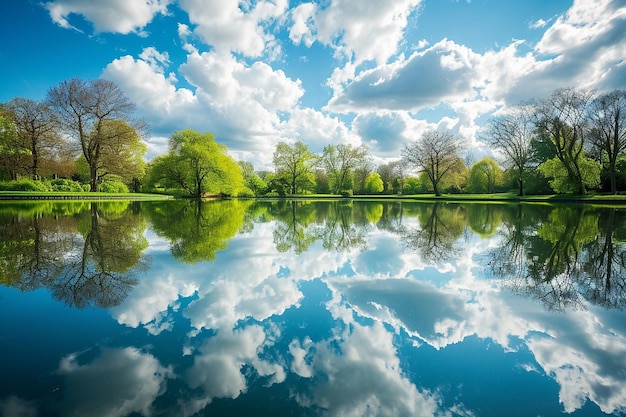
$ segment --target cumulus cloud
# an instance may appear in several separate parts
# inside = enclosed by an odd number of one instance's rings
[[[315,40],[334,48],[338,58],[359,63],[371,60],[382,63],[395,54],[404,34],[410,14],[417,10],[421,0],[334,0],[324,7],[314,3],[303,3],[292,12],[292,26],[290,30],[290,39],[296,43],[304,42],[309,47]]]
[[[213,46],[218,52],[227,52],[234,51],[252,57],[259,57],[264,53],[268,45],[273,45],[274,36],[265,31],[265,25],[269,22],[279,19],[287,9],[288,4],[287,0],[261,1],[255,2],[253,8],[251,3],[234,0],[180,0],[180,7],[188,13],[191,24],[196,25],[194,32],[206,43]]]
[[[55,0],[43,4],[48,11],[53,21],[62,27],[70,29],[78,29],[68,21],[71,14],[80,15],[93,24],[94,32],[99,33],[106,32],[126,34],[133,32],[138,33],[153,19],[156,14],[166,14],[170,0],[110,0],[106,1],[62,0]]]

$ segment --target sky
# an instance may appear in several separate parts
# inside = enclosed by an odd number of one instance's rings
[[[278,142],[303,142],[317,154],[328,144],[366,145],[376,165],[399,159],[403,145],[418,138],[429,129],[448,129],[461,137],[473,159],[493,153],[480,141],[481,130],[490,119],[510,107],[549,96],[555,89],[572,87],[606,91],[626,88],[626,0],[540,0],[534,1],[470,0],[0,0],[0,103],[19,97],[43,101],[48,90],[64,80],[106,78],[116,83],[137,106],[137,112],[149,125],[147,160],[167,151],[167,138],[176,130],[189,129],[213,133],[235,159],[252,162],[257,169],[271,169],[274,150]]]

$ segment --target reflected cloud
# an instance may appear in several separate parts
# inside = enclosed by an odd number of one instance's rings
[[[370,327],[353,323],[348,331],[334,339],[318,343],[314,346],[311,363],[313,384],[311,390],[297,398],[299,403],[306,407],[318,407],[324,410],[324,415],[344,417],[369,415],[376,416],[430,416],[447,415],[439,407],[437,396],[430,392],[418,389],[402,372],[399,359],[390,333],[379,322]]]
[[[134,412],[146,417],[152,414],[152,404],[156,398],[164,392],[166,379],[173,376],[171,370],[162,366],[154,356],[131,347],[126,348],[103,348],[101,354],[89,363],[81,364],[78,354],[69,355],[61,361],[58,372],[66,378],[62,393],[63,397],[61,404],[62,415],[66,416],[123,417]]]
[[[286,375],[284,369],[279,365],[260,359],[259,355],[264,346],[271,343],[262,327],[254,325],[238,330],[223,330],[215,336],[210,338],[198,349],[199,353],[194,359],[193,365],[186,373],[186,380],[192,389],[201,388],[203,392],[202,397],[189,400],[183,404],[184,415],[191,415],[199,411],[212,402],[214,398],[230,398],[234,399],[247,390],[247,382],[243,368],[250,365],[256,372],[258,376],[269,378],[269,384],[284,382]]]

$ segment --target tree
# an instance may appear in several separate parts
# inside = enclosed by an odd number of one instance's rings
[[[483,140],[492,147],[503,152],[506,158],[506,163],[514,169],[517,175],[518,191],[518,195],[524,195],[524,187],[523,174],[530,160],[531,142],[534,136],[535,128],[531,106],[520,106],[512,109],[509,113],[495,118],[487,125],[486,132]]]
[[[375,172],[368,175],[366,182],[365,189],[368,194],[377,194],[381,193],[384,189],[383,182],[379,174]]]
[[[264,194],[266,192],[267,186],[266,182],[261,179],[259,175],[255,173],[253,164],[251,162],[243,161],[239,161],[238,163],[242,170],[244,185],[256,196]]]
[[[0,107],[0,166],[9,176],[11,180],[16,180],[19,174],[23,172],[24,162],[30,156],[27,150],[20,144],[12,113]]]
[[[610,179],[611,192],[615,195],[617,191],[616,182],[616,165],[618,158],[626,149],[626,91],[612,91],[596,98],[591,104],[591,143],[599,150],[601,155],[604,154],[608,160],[608,167]]]
[[[495,160],[489,157],[485,157],[471,166],[469,180],[469,186],[470,192],[479,193],[493,193],[496,187],[502,183],[503,174],[502,171]]]
[[[125,122],[120,120],[107,120],[102,122],[101,134],[105,139],[108,145],[102,148],[97,170],[98,184],[108,175],[116,175],[120,177],[129,185],[134,179],[140,179],[144,177],[146,168],[143,157],[147,150],[147,147],[135,130]]]
[[[364,145],[356,147],[349,145],[341,144],[339,145],[327,145],[323,150],[322,161],[328,175],[330,182],[331,190],[337,193],[347,190],[352,189],[352,176],[356,168],[366,165],[369,160],[368,148]]]
[[[277,144],[273,157],[273,162],[277,176],[285,178],[288,185],[290,194],[296,194],[299,190],[298,185],[304,180],[306,184],[310,184],[310,176],[313,172],[312,170],[316,160],[315,156],[310,150],[307,145],[302,142],[297,141],[293,147],[283,142]]]
[[[461,145],[459,139],[453,134],[447,131],[430,130],[424,133],[419,140],[414,142],[405,144],[402,151],[402,156],[405,162],[419,171],[426,173],[432,185],[435,195],[441,196],[440,182],[457,163],[460,158],[458,156],[461,149]]]
[[[192,197],[199,198],[206,194],[213,194],[236,195],[244,186],[241,167],[226,153],[226,146],[215,142],[213,134],[209,133],[203,134],[193,130],[184,130],[173,133],[169,140],[169,149],[168,154],[155,158],[150,167],[149,182],[152,186],[158,185],[179,188]]]
[[[586,194],[587,187],[583,179],[582,165],[586,164],[584,154],[585,141],[588,131],[588,107],[592,97],[591,92],[569,88],[556,90],[551,96],[541,102],[537,108],[537,125],[542,134],[541,136],[551,141],[555,147],[556,155],[574,186],[573,192],[580,194]]]
[[[46,104],[29,99],[23,98],[15,98],[8,102],[6,106],[13,116],[13,120],[18,139],[17,144],[26,152],[30,154],[30,166],[25,167],[33,179],[38,179],[40,174],[41,158],[47,152],[49,153],[57,148],[62,140],[59,131],[59,125],[54,115],[50,109]]]
[[[578,170],[580,178],[574,178],[566,168],[564,164],[557,158],[551,159],[541,164],[538,168],[546,178],[550,178],[549,183],[554,192],[561,193],[579,193],[581,182],[585,189],[590,188],[594,188],[598,186],[600,181],[600,163],[585,157],[584,152],[581,153],[577,162]]]
[[[47,96],[47,103],[55,112],[58,119],[68,135],[77,142],[90,168],[90,184],[92,192],[97,192],[101,178],[99,170],[102,162],[101,158],[107,154],[107,148],[128,135],[127,129],[110,129],[110,122],[118,120],[124,122],[131,128],[138,132],[142,132],[146,123],[133,117],[135,106],[115,83],[104,79],[88,80],[75,79],[64,81],[49,90]]]

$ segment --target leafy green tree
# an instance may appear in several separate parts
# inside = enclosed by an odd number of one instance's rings
[[[462,147],[459,139],[453,133],[446,131],[441,131],[431,130],[424,133],[418,141],[405,144],[402,152],[402,156],[405,162],[410,166],[426,174],[432,185],[435,195],[441,195],[440,183],[456,165],[458,167],[459,153]]]
[[[6,172],[11,180],[17,180],[19,174],[26,173],[25,167],[30,159],[30,153],[27,148],[21,141],[16,129],[13,112],[6,110],[3,105],[0,109],[0,166],[2,170]]]
[[[256,196],[264,194],[267,190],[267,184],[259,175],[255,173],[253,164],[249,162],[245,161],[239,161],[238,163],[242,169],[242,173],[245,186],[252,191],[252,193]]]
[[[133,117],[135,106],[115,83],[104,79],[84,80],[75,78],[68,81],[64,81],[49,90],[47,94],[46,104],[53,110],[62,127],[67,135],[76,142],[89,166],[90,172],[90,188],[93,193],[98,191],[101,179],[102,159],[107,153],[110,147],[122,140],[130,138],[134,140],[134,136],[128,134],[128,129],[117,129],[110,122],[121,121],[137,132],[142,132],[146,126],[143,121]]]
[[[404,191],[402,191],[406,194],[415,194],[423,191],[423,188],[419,178],[410,176],[405,179],[404,186]]]
[[[550,140],[554,146],[557,160],[562,166],[570,180],[568,182],[573,184],[573,192],[579,194],[585,194],[590,183],[595,183],[595,180],[589,181],[589,172],[584,172],[583,166],[589,169],[590,165],[584,156],[584,150],[588,133],[588,109],[592,96],[591,92],[569,88],[571,89],[558,89],[549,97],[541,102],[537,107],[537,125],[540,131],[540,137]],[[559,171],[554,168],[554,162],[548,164],[550,171]]]
[[[23,153],[30,153],[29,166],[23,168],[30,174],[33,179],[39,179],[42,158],[46,156],[50,158],[55,149],[59,148],[62,142],[60,131],[60,126],[56,118],[48,106],[44,103],[29,99],[23,98],[14,98],[6,104],[6,108],[13,116],[13,121],[18,138],[16,145],[20,147]]]
[[[381,193],[384,189],[383,182],[380,176],[377,172],[373,172],[368,175],[365,185],[365,189],[368,194],[377,194]]]
[[[469,180],[469,191],[475,193],[493,193],[497,187],[501,185],[503,177],[503,173],[495,160],[489,157],[485,157],[471,166]]]
[[[322,161],[328,175],[331,189],[334,193],[339,193],[353,188],[353,180],[354,170],[368,163],[369,159],[368,148],[364,145],[354,147],[351,145],[342,144],[338,145],[328,145],[323,148]]]
[[[273,157],[273,162],[277,176],[285,178],[289,188],[285,191],[290,194],[294,194],[303,189],[310,190],[311,182],[311,175],[313,172],[313,167],[316,162],[316,157],[310,150],[307,145],[302,142],[298,141],[293,147],[283,142],[277,144]]]
[[[208,194],[236,195],[244,186],[243,174],[241,168],[226,152],[226,146],[216,143],[211,133],[202,133],[192,130],[183,130],[173,133],[169,140],[169,150],[168,154],[155,158],[150,167],[149,183],[153,186],[175,187],[181,190],[189,196],[198,198]]]
[[[130,184],[134,179],[141,179],[145,176],[146,166],[143,158],[148,148],[135,129],[122,120],[107,120],[102,122],[100,134],[107,138],[106,140],[107,146],[102,147],[97,170],[98,184],[108,176],[112,175],[121,178],[126,184]]]

